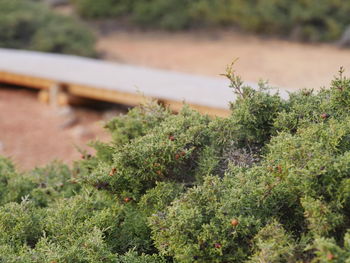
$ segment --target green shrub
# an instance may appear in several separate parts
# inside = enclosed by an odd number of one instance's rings
[[[96,228],[94,228],[80,236],[71,236],[74,240],[74,241],[63,243],[57,243],[49,239],[44,237],[37,243],[34,254],[37,262],[66,262],[72,263],[76,262],[80,263],[87,262],[115,262],[115,256],[108,248],[106,244],[103,239],[103,235],[102,231]]]
[[[173,181],[190,184],[195,183],[195,162],[202,145],[204,145],[208,137],[206,128],[209,122],[209,118],[185,107],[178,115],[172,115],[160,123],[144,136],[140,136],[122,145],[117,145],[113,150],[112,155],[113,159],[112,162],[99,162],[96,167],[94,159],[85,161],[90,168],[90,174],[83,175],[83,179],[98,189],[104,189],[117,194],[121,198],[132,198],[137,200],[149,189],[154,187],[157,181]],[[134,122],[134,114],[131,112],[130,118],[124,119],[124,123]],[[123,123],[121,127],[126,127]],[[108,126],[117,124],[115,123]]]
[[[75,19],[65,16],[59,15],[50,10],[43,4],[30,1],[20,0],[0,0],[0,47],[22,49],[38,50],[48,52],[74,54],[84,56],[93,56],[96,54],[94,48],[94,37],[90,31],[83,25]]]
[[[317,256],[314,261],[323,262],[330,262],[330,261],[339,263],[344,262],[348,262],[350,258],[350,234],[349,232],[345,235],[344,240],[344,246],[343,248],[336,244],[335,240],[333,239],[319,238],[315,240],[315,244],[314,246],[316,250],[317,248]]]
[[[243,81],[238,77],[232,69],[233,65],[231,65],[227,70],[225,76],[230,80],[231,84],[230,86],[238,97],[236,101],[231,104],[232,118],[235,122],[233,124],[237,130],[236,136],[240,136],[240,138],[235,138],[238,144],[252,146],[256,145],[261,146],[268,142],[272,134],[274,122],[279,112],[283,110],[285,106],[278,94],[272,95],[268,93],[268,88],[264,82],[259,83],[259,91],[249,87],[243,86]]]
[[[191,2],[186,0],[180,0],[176,1],[168,0],[139,0],[135,2],[132,15],[132,20],[138,24],[144,26],[158,27],[170,30],[175,30],[187,28],[189,27],[191,22],[191,18],[188,13],[187,9],[191,8]]]
[[[1,196],[0,204],[5,204],[11,202],[15,202],[20,203],[24,197],[28,197],[33,201],[35,205],[41,207],[46,206],[50,203],[55,201],[57,198],[73,196],[80,191],[81,186],[76,184],[74,177],[68,167],[58,162],[54,163],[42,168],[37,168],[29,172],[24,174],[16,172],[12,165],[8,160],[1,158],[0,163]]]
[[[174,257],[178,262],[238,262],[246,259],[249,254],[249,242],[254,236],[264,223],[260,220],[272,216],[272,211],[263,209],[257,214],[255,214],[259,205],[259,191],[250,194],[256,187],[256,182],[248,179],[242,180],[247,175],[240,175],[236,180],[226,177],[222,182],[219,178],[211,177],[207,177],[203,185],[190,190],[162,213],[155,214],[151,219],[152,231],[153,237],[156,245],[162,254]],[[238,225],[232,226],[232,220],[237,220]]]
[[[117,17],[125,14],[129,12],[134,1],[135,0],[105,0],[101,1],[87,0],[71,0],[76,6],[78,11],[82,16],[91,18],[110,17]]]
[[[348,183],[348,151],[344,152],[344,139],[349,135],[350,131],[348,127],[349,118],[342,123],[316,124],[295,135],[287,134],[281,134],[273,139],[269,147],[269,153],[262,164],[249,169],[238,172],[234,169],[230,172],[226,170],[226,176],[221,180],[214,177],[208,177],[203,185],[189,190],[162,213],[152,216],[151,224],[156,245],[162,254],[174,257],[180,262],[212,262],[239,261],[249,258],[253,251],[249,244],[254,240],[260,239],[256,235],[273,220],[279,222],[282,233],[286,233],[286,247],[274,248],[275,258],[291,257],[299,260],[300,251],[306,249],[300,244],[304,236],[310,239],[320,237],[333,237],[340,242],[348,229],[349,218],[348,211],[348,204],[340,201],[347,192],[341,185]],[[236,226],[232,226],[232,219],[240,223]],[[266,242],[276,242],[276,235],[274,239]]]
[[[56,15],[52,15],[48,20],[44,26],[37,28],[35,34],[32,39],[32,45],[33,49],[48,52],[69,54],[73,54],[81,56],[96,56],[95,46],[94,48],[95,41],[93,36],[91,32],[81,24],[73,19],[69,17],[64,17]]]
[[[119,263],[163,263],[167,262],[163,257],[156,254],[152,255],[143,254],[139,255],[133,251],[130,251],[125,254],[126,255],[119,256],[116,262]]]
[[[290,99],[283,101],[276,95],[270,95],[263,84],[258,91],[242,86],[240,79],[230,67],[226,74],[239,98],[231,104],[232,114],[226,118],[208,118],[186,107],[176,115],[156,105],[145,105],[107,123],[106,127],[112,135],[111,143],[92,143],[97,151],[94,156],[84,155],[84,160],[77,161],[72,170],[58,162],[29,172],[18,173],[8,159],[0,158],[0,262],[141,262],[340,262],[349,262],[350,234],[350,81],[341,70],[329,89],[316,93],[305,90],[290,95]]]
[[[113,144],[120,145],[125,144],[138,137],[146,135],[147,133],[171,115],[170,111],[162,107],[154,102],[146,102],[138,107],[137,107],[130,110],[127,115],[122,115],[118,118],[115,118],[108,122],[105,126],[112,135]]]
[[[254,237],[255,253],[252,257],[250,262],[269,262],[273,263],[284,262],[291,262],[296,261],[293,254],[296,250],[296,246],[295,242],[292,237],[288,235],[281,224],[276,221],[272,221],[259,231],[257,235]]]
[[[211,0],[194,0],[190,1],[184,0],[144,0],[132,1],[110,0],[99,1],[87,0],[73,0],[77,7],[78,11],[82,16],[90,18],[113,17],[128,16],[131,21],[143,27],[146,26],[173,30],[184,29],[192,27],[215,26],[227,26],[234,25],[251,32],[289,36],[302,40],[319,41],[325,41],[338,39],[350,21],[348,14],[350,10],[350,5],[347,1],[330,0],[299,0],[295,1],[283,0],[279,1],[271,0],[227,0],[223,1]]]
[[[36,209],[32,203],[25,199],[19,204],[17,203],[10,203],[3,205],[0,209],[0,244],[3,246],[10,245],[15,249],[20,248],[23,246],[33,247],[38,240],[41,234],[42,229],[42,225],[40,221],[40,210]]]

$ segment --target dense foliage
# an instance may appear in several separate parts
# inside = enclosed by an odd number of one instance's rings
[[[107,0],[100,1],[90,0],[72,0],[81,15],[88,18],[127,17],[133,22],[142,26],[155,27],[169,29],[183,29],[191,27],[216,26],[237,26],[247,31],[288,36],[303,40],[320,41],[337,39],[350,23],[350,5],[349,1],[329,0],[282,0],[278,1],[272,0],[226,0],[222,1],[216,0]]]
[[[114,119],[105,125],[112,135],[112,141],[108,143],[94,142],[97,153],[92,156],[86,152],[72,169],[57,163],[25,173],[18,173],[8,159],[0,158],[0,262],[141,262],[331,262],[350,262],[350,79],[344,77],[342,69],[329,88],[316,93],[309,90],[303,90],[290,95],[289,100],[282,100],[278,95],[266,93],[266,86],[262,84],[259,91],[246,87],[232,69],[228,68],[226,75],[231,81],[231,87],[238,97],[231,105],[232,114],[226,118],[210,118],[186,107],[176,115],[153,103],[130,110],[128,114]]]
[[[88,28],[75,19],[71,17],[61,15],[49,10],[45,4],[33,1],[23,0],[0,0],[0,47],[9,48],[37,50],[48,52],[72,54],[86,56],[95,56],[94,44],[95,40],[93,35]]]

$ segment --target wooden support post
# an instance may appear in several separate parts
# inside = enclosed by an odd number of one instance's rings
[[[40,90],[38,94],[38,98],[39,102],[46,104],[50,103],[49,102],[49,93],[47,89],[44,89]]]
[[[49,92],[49,102],[51,107],[55,109],[58,107],[58,99],[59,93],[61,89],[61,86],[57,83],[55,83],[50,87]]]
[[[65,106],[69,104],[71,99],[69,93],[68,95],[67,91],[62,84],[54,83],[50,88],[48,93],[49,97],[49,102],[52,108],[56,108],[59,106]]]

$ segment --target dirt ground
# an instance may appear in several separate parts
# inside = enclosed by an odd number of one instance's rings
[[[28,90],[10,88],[2,86],[0,89],[0,154],[11,158],[21,170],[30,169],[36,166],[42,166],[53,160],[60,160],[69,164],[74,160],[81,158],[78,148],[92,153],[92,149],[86,146],[87,142],[95,139],[106,140],[110,138],[103,128],[103,120],[109,117],[103,112],[85,108],[77,108],[73,109],[67,108],[54,109],[47,105],[38,102],[36,92]],[[113,111],[114,116],[120,113]]]
[[[237,71],[247,81],[269,80],[274,86],[298,89],[303,87],[316,88],[328,85],[341,65],[350,71],[350,50],[340,49],[334,45],[320,44],[303,44],[273,39],[265,39],[233,32],[199,32],[175,33],[130,31],[120,30],[109,33],[100,34],[98,48],[104,59],[127,63],[205,75],[218,76],[233,59],[239,58],[236,67]],[[102,122],[105,118],[105,113],[91,109],[83,108],[56,110],[38,102],[36,93],[19,89],[0,88],[0,155],[9,156],[22,169],[28,169],[46,164],[50,161],[56,159],[69,163],[81,157],[76,147],[84,148],[87,142],[96,138],[104,140],[108,139],[108,135],[102,128]]]
[[[232,60],[239,58],[236,67],[237,72],[247,81],[257,82],[261,79],[268,80],[271,85],[291,89],[310,88],[317,89],[323,86],[328,86],[341,65],[350,72],[350,49],[341,49],[335,45],[325,44],[306,44],[282,40],[265,38],[229,31],[196,32],[180,33],[148,32],[136,31],[131,32],[117,31],[99,36],[98,48],[105,59],[184,72],[214,76],[224,72],[226,65],[230,64]]]

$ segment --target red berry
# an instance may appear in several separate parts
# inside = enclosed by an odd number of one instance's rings
[[[180,154],[181,156],[185,156],[186,154],[183,150]]]
[[[327,256],[328,261],[329,260],[333,260],[335,257],[332,253],[328,253]]]
[[[89,159],[93,156],[90,154],[86,154],[88,155],[82,155],[81,158],[84,159]]]
[[[321,114],[321,118],[324,119],[326,119],[330,117],[330,115],[326,113],[322,113],[324,114]]]
[[[176,153],[175,158],[177,161],[180,157],[180,155],[178,154],[177,155]]]
[[[282,167],[283,166],[279,165],[277,167],[279,173],[282,173]]]
[[[222,247],[223,246],[219,243],[215,243],[214,246],[215,248],[219,248],[218,249]]]
[[[169,138],[169,140],[174,141],[175,139],[176,138],[172,135],[170,135]]]
[[[234,227],[236,227],[239,223],[240,222],[236,219],[232,219],[231,221],[231,225]]]

